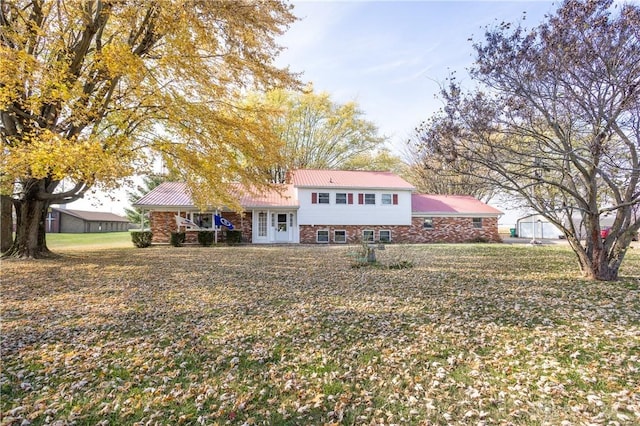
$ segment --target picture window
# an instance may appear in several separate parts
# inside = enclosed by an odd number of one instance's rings
[[[214,224],[213,217],[213,213],[193,213],[191,219],[199,228],[204,229],[212,229]]]

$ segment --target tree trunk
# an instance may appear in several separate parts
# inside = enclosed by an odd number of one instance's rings
[[[0,195],[0,253],[4,253],[11,248],[13,240],[13,218],[12,214],[13,210],[13,202],[11,197],[6,195]]]
[[[569,238],[569,242],[577,256],[581,271],[586,278],[603,281],[614,281],[618,279],[619,268],[624,254],[619,253],[615,256],[609,255],[606,245],[600,240],[599,233],[593,232],[585,249],[576,238]]]
[[[49,204],[47,201],[33,199],[15,203],[17,221],[16,226],[16,235],[12,245],[2,256],[8,256],[22,258],[37,258],[50,257],[52,254],[46,245],[45,221]]]

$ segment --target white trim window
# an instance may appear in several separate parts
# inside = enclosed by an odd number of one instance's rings
[[[318,204],[330,204],[330,195],[329,193],[321,192],[322,193],[318,193]]]
[[[375,231],[371,230],[363,230],[362,233],[362,238],[363,242],[374,242],[375,235]]]
[[[258,237],[267,237],[267,212],[261,211],[259,212],[258,213]]]
[[[365,193],[364,196],[364,204],[367,205],[375,205],[375,193]]]
[[[347,194],[345,193],[336,193],[335,196],[335,203],[338,204],[347,204]]]
[[[391,230],[380,230],[379,233],[379,241],[382,242],[391,242]]]
[[[346,230],[334,230],[334,234],[333,241],[336,243],[346,243],[347,241],[347,237]]]
[[[329,230],[325,229],[323,230],[317,230],[316,237],[316,242],[319,243],[329,243]]]
[[[393,201],[392,194],[382,194],[381,197],[381,204],[384,205],[392,205]]]

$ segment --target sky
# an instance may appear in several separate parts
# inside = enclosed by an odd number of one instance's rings
[[[473,64],[473,41],[481,41],[486,28],[498,25],[502,21],[520,23],[529,28],[538,25],[548,13],[554,12],[558,4],[550,1],[462,1],[452,0],[430,1],[326,1],[294,1],[294,14],[299,18],[279,40],[279,44],[285,48],[275,63],[301,74],[302,81],[312,83],[315,91],[329,93],[333,101],[340,103],[356,101],[363,113],[363,117],[377,125],[381,135],[388,136],[388,146],[396,155],[401,155],[413,129],[442,106],[436,97],[440,86],[452,72],[465,85],[472,85],[466,70]],[[125,189],[113,194],[117,199],[106,201],[99,196],[77,201],[68,207],[75,209],[110,211],[121,214],[127,204]],[[511,218],[506,217],[501,221],[514,222]]]
[[[557,6],[551,1],[442,1],[294,1],[294,14],[300,18],[279,41],[287,49],[281,54],[278,63],[302,74],[302,81],[312,82],[315,91],[327,91],[335,102],[357,101],[366,119],[377,125],[381,134],[389,137],[389,147],[401,152],[413,129],[441,107],[441,103],[436,97],[440,86],[453,71],[462,84],[473,85],[466,70],[473,64],[473,41],[482,41],[485,29],[503,22],[520,22],[527,27],[534,27],[544,19],[544,15],[555,11]]]

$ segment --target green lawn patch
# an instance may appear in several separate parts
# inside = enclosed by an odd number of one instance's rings
[[[130,231],[124,232],[94,233],[48,233],[46,236],[47,245],[52,251],[80,248],[102,249],[111,248],[118,248],[133,247]]]

